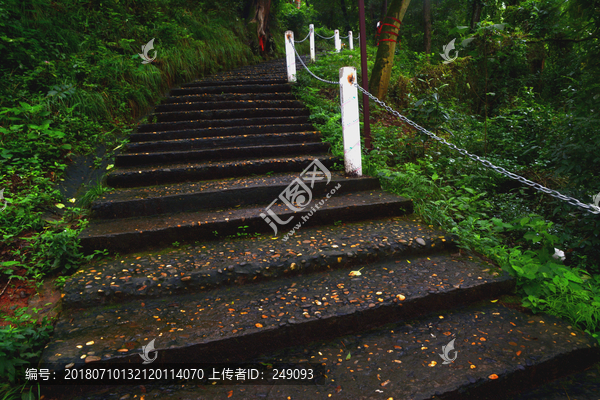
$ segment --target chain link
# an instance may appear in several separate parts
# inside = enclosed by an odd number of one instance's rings
[[[529,180],[519,175],[513,173],[501,167],[497,166],[486,160],[480,158],[479,156],[468,153],[466,150],[459,148],[455,145],[446,141],[445,139],[441,138],[410,120],[393,109],[370,93],[355,82],[355,86],[362,92],[378,104],[397,117],[430,137],[442,143],[475,161],[479,162],[496,172],[518,181],[539,191],[543,192],[568,203],[575,206],[582,208],[587,211],[594,214],[600,214],[600,207],[590,204],[585,204],[574,198],[562,194],[555,190],[547,188],[535,182]]]
[[[340,36],[340,39],[345,39],[349,37],[349,35],[345,36]]]
[[[315,35],[318,36],[323,39],[327,40],[331,39],[335,37],[335,35],[334,35],[330,37],[324,37],[315,32]]]
[[[291,41],[292,40],[288,39],[290,42],[295,52],[297,57],[300,61],[302,65],[309,73],[311,75],[316,79],[325,83],[337,85],[339,85],[339,80],[338,82],[325,80],[317,76],[311,71],[308,68],[305,64],[301,57],[298,53],[294,45]]]
[[[299,41],[293,41],[296,43],[301,43],[305,41],[310,35],[310,30],[309,32],[305,38],[303,40]]]

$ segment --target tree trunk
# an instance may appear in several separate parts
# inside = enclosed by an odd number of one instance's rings
[[[471,29],[475,29],[476,24],[480,21],[483,5],[482,1],[480,0],[473,0],[472,14],[471,23],[470,25]]]
[[[255,13],[254,18],[251,22],[257,22],[257,34],[261,51],[264,52],[266,51],[266,46],[268,38],[268,26],[271,4],[271,0],[255,0]]]
[[[431,21],[431,0],[424,0],[423,3],[424,25],[424,45],[426,54],[431,54],[431,30],[432,26]]]
[[[340,4],[344,18],[346,30],[345,34],[346,33],[351,30],[349,22],[345,0],[340,0]],[[343,34],[341,34],[341,36],[346,36]]]
[[[382,26],[375,63],[371,75],[369,87],[370,92],[380,99],[384,99],[387,93],[392,68],[394,60],[395,51],[399,33],[399,23],[403,18],[410,3],[410,0],[392,0],[385,18],[381,24],[390,24]]]

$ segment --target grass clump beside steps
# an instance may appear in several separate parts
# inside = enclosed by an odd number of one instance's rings
[[[256,38],[256,26],[243,17],[242,3],[230,0],[218,1],[158,0],[136,1],[106,0],[0,0],[0,49],[3,55],[0,72],[0,189],[5,200],[0,199],[0,289],[16,285],[41,286],[45,279],[57,278],[57,288],[64,284],[64,275],[69,275],[91,258],[82,256],[77,237],[87,223],[86,209],[94,198],[106,191],[99,182],[87,184],[88,193],[77,198],[64,198],[56,188],[63,178],[67,165],[80,155],[92,155],[100,145],[108,152],[93,164],[104,172],[114,166],[110,160],[116,150],[123,147],[137,122],[172,86],[220,71],[261,61]],[[51,331],[52,320],[30,318],[30,314],[12,310],[0,315],[0,362],[0,399],[38,398],[37,388],[25,384],[23,370],[34,363]],[[146,54],[155,61],[142,64],[142,47],[153,39],[153,49]]]

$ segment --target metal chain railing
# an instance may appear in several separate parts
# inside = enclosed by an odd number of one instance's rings
[[[475,161],[480,163],[496,172],[522,183],[544,193],[548,194],[569,204],[583,209],[593,214],[600,214],[600,207],[590,204],[585,204],[578,200],[572,197],[564,195],[556,190],[551,189],[513,173],[488,161],[466,151],[438,136],[424,128],[402,115],[362,87],[357,82],[353,82],[357,89],[388,111],[406,123],[435,140],[442,143],[463,155]],[[319,77],[309,70],[295,48],[294,43],[290,40],[291,45],[302,65],[314,78],[322,82],[330,84],[339,85],[339,82],[326,80]]]
[[[480,163],[496,172],[518,181],[537,190],[564,201],[572,205],[582,208],[587,211],[594,214],[600,214],[600,208],[592,204],[585,204],[572,197],[564,195],[557,191],[546,187],[507,170],[468,152],[447,141],[408,119],[363,88],[355,82],[355,86],[363,93],[385,109],[413,127],[429,136],[429,137],[442,143],[475,161]]]
[[[315,31],[316,32],[314,32],[316,36],[318,36],[323,39],[327,40],[331,39],[335,37],[335,35],[334,35],[330,37],[324,37],[320,35]]]
[[[290,39],[288,39],[290,42],[295,52],[297,57],[302,65],[309,73],[311,75],[316,79],[325,83],[339,85],[339,82],[326,80],[317,76],[311,71],[307,67],[296,49],[294,45]]]
[[[340,36],[340,39],[344,39],[349,38],[349,35],[345,36]]]
[[[301,43],[307,40],[310,35],[311,32],[309,31],[305,38],[303,40],[299,41],[293,41],[296,43]]]

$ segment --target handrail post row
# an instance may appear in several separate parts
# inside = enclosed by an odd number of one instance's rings
[[[309,37],[310,43],[310,59],[311,63],[316,61],[315,54],[315,47],[314,28],[314,24],[310,24],[309,26],[310,38]]]
[[[356,69],[353,67],[344,67],[340,69],[340,97],[343,135],[344,157],[345,171],[347,175],[354,176],[362,176],[361,144],[360,133],[360,125],[358,95],[358,91],[355,85],[357,78]]]
[[[284,33],[286,54],[287,72],[288,78],[288,82],[296,82],[296,76],[295,53],[293,48],[294,36],[293,31],[289,30]]]
[[[349,44],[349,49],[352,50],[354,49],[353,42],[353,35],[352,31],[350,31],[348,32]]]
[[[339,34],[339,30],[335,30],[334,33],[335,40],[334,38],[334,40],[336,52],[340,52],[341,48],[341,42]]]

